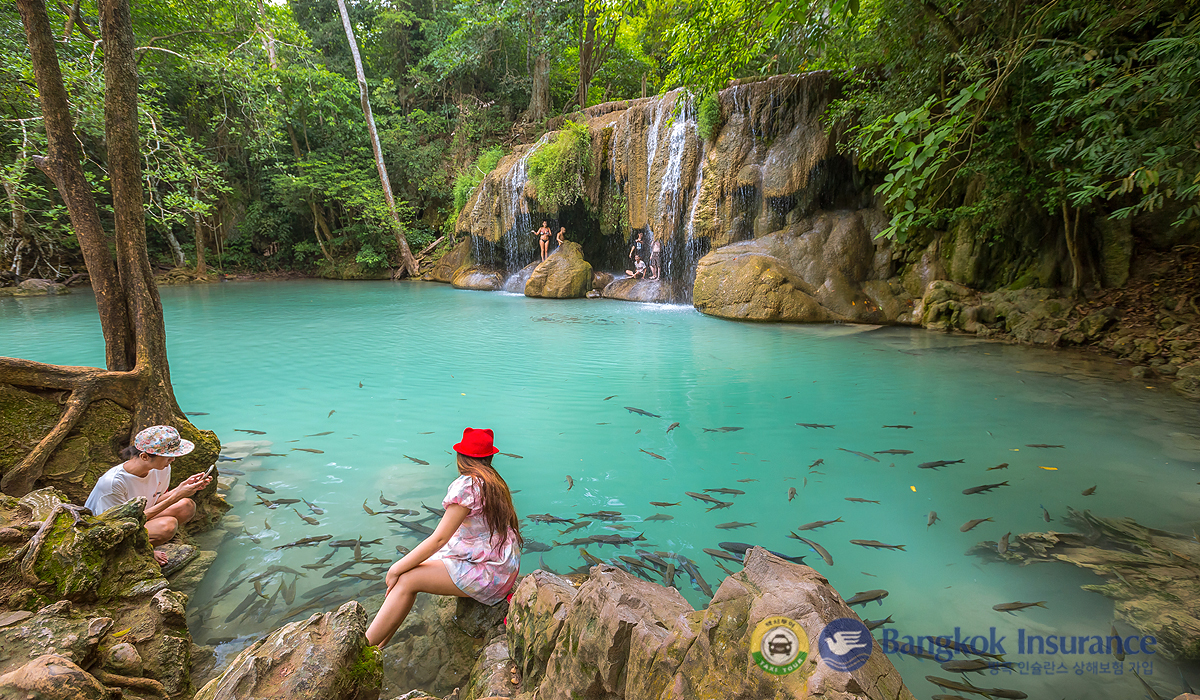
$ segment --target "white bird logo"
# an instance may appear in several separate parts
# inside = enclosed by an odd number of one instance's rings
[[[826,638],[826,644],[829,650],[836,656],[843,656],[853,650],[866,647],[867,644],[859,641],[862,633],[861,630],[836,631],[831,638]]]

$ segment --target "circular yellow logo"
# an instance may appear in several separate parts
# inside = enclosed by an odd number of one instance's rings
[[[750,657],[757,666],[768,673],[776,675],[785,675],[797,670],[809,656],[810,649],[808,639],[802,627],[792,619],[781,616],[767,617],[757,625],[751,637]]]

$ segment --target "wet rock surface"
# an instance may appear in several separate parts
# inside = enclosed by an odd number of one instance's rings
[[[483,291],[497,291],[503,288],[504,278],[502,273],[492,269],[477,267],[466,267],[458,269],[451,282],[455,288],[468,290]]]
[[[1081,587],[1112,599],[1117,617],[1141,632],[1158,640],[1159,652],[1174,660],[1200,661],[1200,563],[1200,542],[1186,536],[1142,526],[1130,519],[1103,518],[1069,509],[1064,521],[1078,532],[1025,533],[1010,539],[1007,551],[999,555],[995,542],[981,542],[969,551],[987,560],[1002,561],[1023,565],[1059,561],[1088,569],[1105,579],[1104,583]]]
[[[337,611],[311,615],[308,619],[283,626],[241,652],[218,677],[209,682],[195,696],[195,700],[243,700],[247,698],[302,700],[374,700],[379,697],[381,673],[378,651],[367,645],[365,633],[367,624],[366,613],[357,602],[343,604]]]
[[[665,281],[655,280],[636,279],[631,277],[624,277],[610,282],[602,289],[602,297],[612,299],[649,303],[666,303],[672,301],[675,296],[669,284]]]
[[[844,617],[858,619],[821,575],[811,569],[784,561],[756,547],[747,554],[744,570],[726,578],[706,610],[694,611],[675,590],[644,582],[621,570],[605,565],[595,567],[577,590],[565,578],[539,571],[523,579],[514,593],[508,627],[509,648],[520,675],[520,697],[530,694],[538,698],[602,697],[607,698],[801,698],[913,698],[878,645],[863,667],[851,672],[839,672],[820,662],[816,641],[827,622]],[[798,623],[808,637],[811,653],[796,671],[779,677],[762,670],[750,660],[751,637],[760,621],[783,615]]]

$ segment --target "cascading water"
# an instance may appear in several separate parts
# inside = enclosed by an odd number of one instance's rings
[[[683,247],[682,256],[669,258],[665,272],[668,277],[683,279],[685,283],[682,287],[686,298],[690,300],[692,285],[699,259],[703,256],[705,247],[704,241],[695,237],[695,219],[704,179],[707,144],[706,140],[701,140],[699,160],[694,186],[691,191],[691,201],[684,225]],[[681,269],[677,270],[673,269],[677,259]]]
[[[507,206],[513,222],[506,227],[502,240],[505,263],[505,273],[509,275],[518,272],[538,255],[537,238],[529,233],[534,230],[532,215],[523,192],[528,178],[528,161],[535,151],[548,141],[549,133],[542,136],[512,167],[505,181],[504,188],[507,195]]]
[[[683,195],[681,185],[685,157],[689,140],[694,140],[697,132],[697,126],[691,96],[685,92],[678,92],[674,103],[678,108],[672,122],[668,140],[667,161],[660,184],[657,211],[654,221],[652,240],[658,240],[663,246],[664,268],[662,276],[667,279],[676,279],[673,262],[677,255],[673,249],[678,239],[677,233],[682,221]],[[651,219],[648,211],[648,226]]]

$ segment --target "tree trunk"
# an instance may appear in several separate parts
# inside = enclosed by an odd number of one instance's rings
[[[527,121],[536,123],[541,122],[548,118],[550,113],[549,78],[550,68],[549,56],[545,53],[540,53],[535,56],[532,75],[532,87],[530,103],[524,115]]]
[[[403,265],[410,277],[415,277],[418,273],[418,266],[408,245],[404,232],[404,228],[397,211],[376,127],[370,107],[368,89],[365,74],[357,44],[344,0],[338,0],[338,6],[353,58],[360,92],[361,102],[385,199],[394,224],[394,231],[397,243],[400,249]]]
[[[582,35],[579,52],[579,82],[577,88],[576,99],[579,109],[587,108],[588,104],[588,94],[591,81],[596,71],[594,62],[595,44],[595,29],[596,17],[592,15],[584,18]]]
[[[195,237],[196,259],[196,272],[200,275],[205,275],[207,270],[206,266],[205,247],[203,232],[202,217],[198,214],[194,217],[195,221]]]
[[[29,44],[47,137],[46,157],[34,156],[34,162],[55,184],[66,205],[94,289],[105,344],[107,369],[118,371],[132,369],[135,363],[133,334],[117,270],[109,250],[89,184],[84,177],[81,164],[82,155],[73,130],[72,113],[63,84],[51,28],[44,4],[41,0],[17,0]]]

